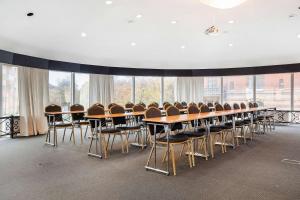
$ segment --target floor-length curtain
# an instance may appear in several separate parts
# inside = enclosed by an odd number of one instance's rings
[[[191,102],[199,103],[197,102],[203,101],[204,87],[204,78],[202,77],[178,77],[177,80],[176,95],[177,95],[176,99],[181,102],[184,101],[188,103]]]
[[[113,76],[109,75],[90,74],[89,94],[89,101],[90,105],[94,104],[94,103],[98,102],[106,106],[110,103],[111,103],[113,99],[113,95],[114,85]]]
[[[44,115],[44,107],[48,104],[49,100],[49,90],[48,86],[49,82],[49,74],[48,70],[24,67],[18,67],[18,84],[19,102],[20,124],[20,131],[21,135],[26,136],[36,135],[39,134],[43,134],[47,132],[47,123],[46,118]]]

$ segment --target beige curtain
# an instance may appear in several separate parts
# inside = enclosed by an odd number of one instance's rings
[[[20,134],[23,136],[29,136],[34,135],[43,134],[47,132],[47,123],[46,119],[44,115],[44,107],[48,104],[49,100],[49,75],[48,70],[39,69],[24,67],[18,67],[18,85],[19,101],[20,123]]]
[[[89,93],[89,101],[90,105],[94,104],[94,103],[98,102],[102,104],[106,107],[108,104],[112,102],[113,98],[114,84],[112,75],[104,75],[94,74],[90,74]]]
[[[177,85],[176,89],[177,101],[181,102],[184,101],[188,103],[191,102],[199,103],[197,102],[203,101],[204,87],[204,78],[202,77],[178,77],[177,80]]]

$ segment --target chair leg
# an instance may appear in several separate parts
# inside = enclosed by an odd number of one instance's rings
[[[186,144],[183,144],[180,152],[180,157],[181,157],[184,150]]]
[[[204,159],[208,160],[207,146],[207,141],[206,140],[208,139],[204,138],[203,141],[204,155],[205,153],[206,158]]]
[[[191,152],[191,156],[189,153],[189,155],[191,158],[192,162],[192,166],[195,166],[195,155],[193,154],[195,154],[194,150],[194,146],[195,142],[194,144],[195,141],[192,139],[190,142],[190,148],[189,152]]]
[[[75,144],[75,134],[74,127],[72,127],[73,141],[74,146]]]
[[[122,134],[121,133],[119,134],[121,139],[121,143],[122,153],[124,153],[124,143]]]
[[[89,125],[86,125],[86,128],[84,138],[86,138],[87,133]]]
[[[66,129],[65,127],[63,134],[62,142],[64,142],[65,135],[66,131]]]
[[[81,144],[83,144],[83,135],[82,126],[80,124],[80,130],[81,140]]]

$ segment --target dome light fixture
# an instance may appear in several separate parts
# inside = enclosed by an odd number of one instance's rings
[[[229,9],[237,6],[245,2],[247,0],[200,0],[200,2],[204,4],[215,8],[222,9]]]
[[[205,30],[205,34],[208,35],[216,35],[214,36],[218,35],[220,31],[219,30],[216,26],[213,26],[209,27],[209,28]]]

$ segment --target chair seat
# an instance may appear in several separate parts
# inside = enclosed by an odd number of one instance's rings
[[[101,133],[105,134],[109,134],[118,133],[120,132],[120,130],[116,128],[105,128],[101,130]]]
[[[131,125],[118,127],[119,130],[123,131],[136,130],[141,128],[141,124],[137,124],[139,125]]]
[[[237,127],[242,126],[246,124],[244,120],[235,120],[235,126]],[[232,122],[226,122],[224,125],[228,127],[231,127],[229,126],[233,127],[233,126]]]
[[[183,134],[187,135],[189,137],[201,137],[205,135],[206,131],[206,129],[204,128],[200,128],[194,131],[184,131]]]
[[[156,140],[159,142],[167,142],[167,139],[169,138],[169,143],[179,143],[184,142],[188,140],[188,136],[184,134],[178,134],[174,135],[169,135],[168,138],[166,137],[168,136],[165,136]]]
[[[222,125],[211,125],[210,128],[210,132],[221,132],[222,130],[223,128],[224,130],[224,126]]]
[[[68,127],[73,126],[72,123],[68,122],[55,122],[55,126],[58,127]],[[51,126],[54,126],[53,122],[52,124],[51,122]]]
[[[76,124],[85,125],[89,125],[89,122],[87,121],[83,121],[77,122],[79,121],[75,122],[77,121],[73,122]]]
[[[251,122],[251,119],[247,118],[243,120],[245,121],[244,122],[248,124],[252,123]],[[253,123],[256,123],[257,121],[257,119],[255,118],[253,118]]]

